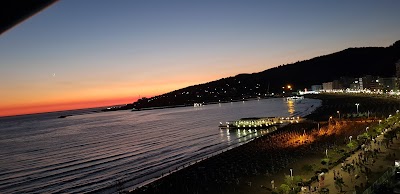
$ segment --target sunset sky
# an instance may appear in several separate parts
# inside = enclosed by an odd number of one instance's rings
[[[4,33],[0,37],[0,116],[12,115],[122,104],[136,101],[138,97],[149,97],[184,87],[238,74],[258,72],[269,68],[342,50],[349,47],[380,46],[388,46],[400,39],[400,1],[344,1],[280,1],[246,0],[156,1],[141,1],[137,0],[105,1],[94,0],[76,1],[65,0],[56,3]]]

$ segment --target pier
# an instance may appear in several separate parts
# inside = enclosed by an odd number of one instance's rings
[[[219,128],[222,129],[264,129],[273,126],[290,123],[298,123],[300,122],[304,119],[300,117],[262,117],[260,118],[243,118],[239,120],[235,121],[226,122],[225,124],[221,122],[220,123]]]

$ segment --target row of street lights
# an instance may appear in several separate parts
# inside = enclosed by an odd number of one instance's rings
[[[366,133],[368,133],[368,131],[369,127],[367,125],[366,129]],[[381,119],[377,121],[379,122],[379,126],[380,125],[382,121]],[[349,137],[351,143],[352,136]],[[397,110],[396,113],[399,113],[399,110]],[[360,104],[356,103],[357,107],[358,107],[358,105]],[[392,115],[389,115],[390,118]]]
[[[358,109],[360,104],[359,103],[355,103],[355,105],[357,109],[357,115],[359,113]],[[340,111],[338,109],[337,113],[340,121]],[[397,110],[396,113],[399,113],[399,110]],[[381,120],[379,120],[379,125],[381,122]],[[329,118],[332,119],[332,116]],[[368,113],[369,115],[369,110]],[[390,114],[389,117],[391,116]]]
[[[357,115],[359,113],[358,108],[360,104],[359,103],[355,103],[355,104],[357,108]],[[341,116],[340,118],[340,111],[338,110],[337,112],[339,120],[340,120]],[[332,117],[329,118],[332,119]]]
[[[359,108],[358,110],[360,103],[355,103],[355,105],[357,109],[357,115],[359,112]],[[340,111],[338,109],[337,113],[340,121]],[[399,113],[399,110],[397,110],[396,113]],[[379,125],[381,121],[382,120],[379,120]],[[369,110],[368,112],[368,118],[369,116]],[[332,117],[329,118],[332,119]],[[390,114],[389,117],[391,116]]]

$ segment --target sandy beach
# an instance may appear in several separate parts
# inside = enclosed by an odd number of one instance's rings
[[[385,120],[390,114],[394,115],[400,107],[400,101],[393,99],[374,98],[365,96],[331,95],[316,95],[307,97],[323,100],[322,106],[306,117],[308,119],[301,123],[287,125],[275,131],[236,148],[229,150],[168,175],[152,183],[132,191],[129,193],[274,193],[290,191],[296,193],[300,192],[300,187],[296,186],[300,181],[303,185],[310,185],[303,188],[329,188],[332,194],[340,191],[335,188],[333,170],[339,172],[343,162],[347,164],[360,154],[361,143],[363,143],[373,149],[378,149],[377,144],[371,142],[368,138],[362,139],[363,135],[371,137],[377,134],[377,130],[396,126]],[[376,157],[392,154],[400,155],[399,149],[397,138],[373,157],[375,162],[366,162],[361,164],[370,168],[368,182],[362,174],[361,169],[356,172],[360,175],[356,182],[343,176],[346,186],[342,190],[353,191],[359,191],[364,190],[384,173],[388,166],[392,165],[393,158],[387,157]],[[322,172],[327,172],[326,179],[324,186],[319,185],[317,181],[317,175]],[[376,139],[383,142],[383,134]],[[359,103],[358,111],[354,103]],[[289,191],[285,190],[285,185],[289,186]],[[303,192],[311,192],[307,190]]]

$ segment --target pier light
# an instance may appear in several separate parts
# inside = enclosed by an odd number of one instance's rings
[[[357,108],[357,115],[358,113],[358,108],[360,104],[359,103],[355,103],[355,105]]]

